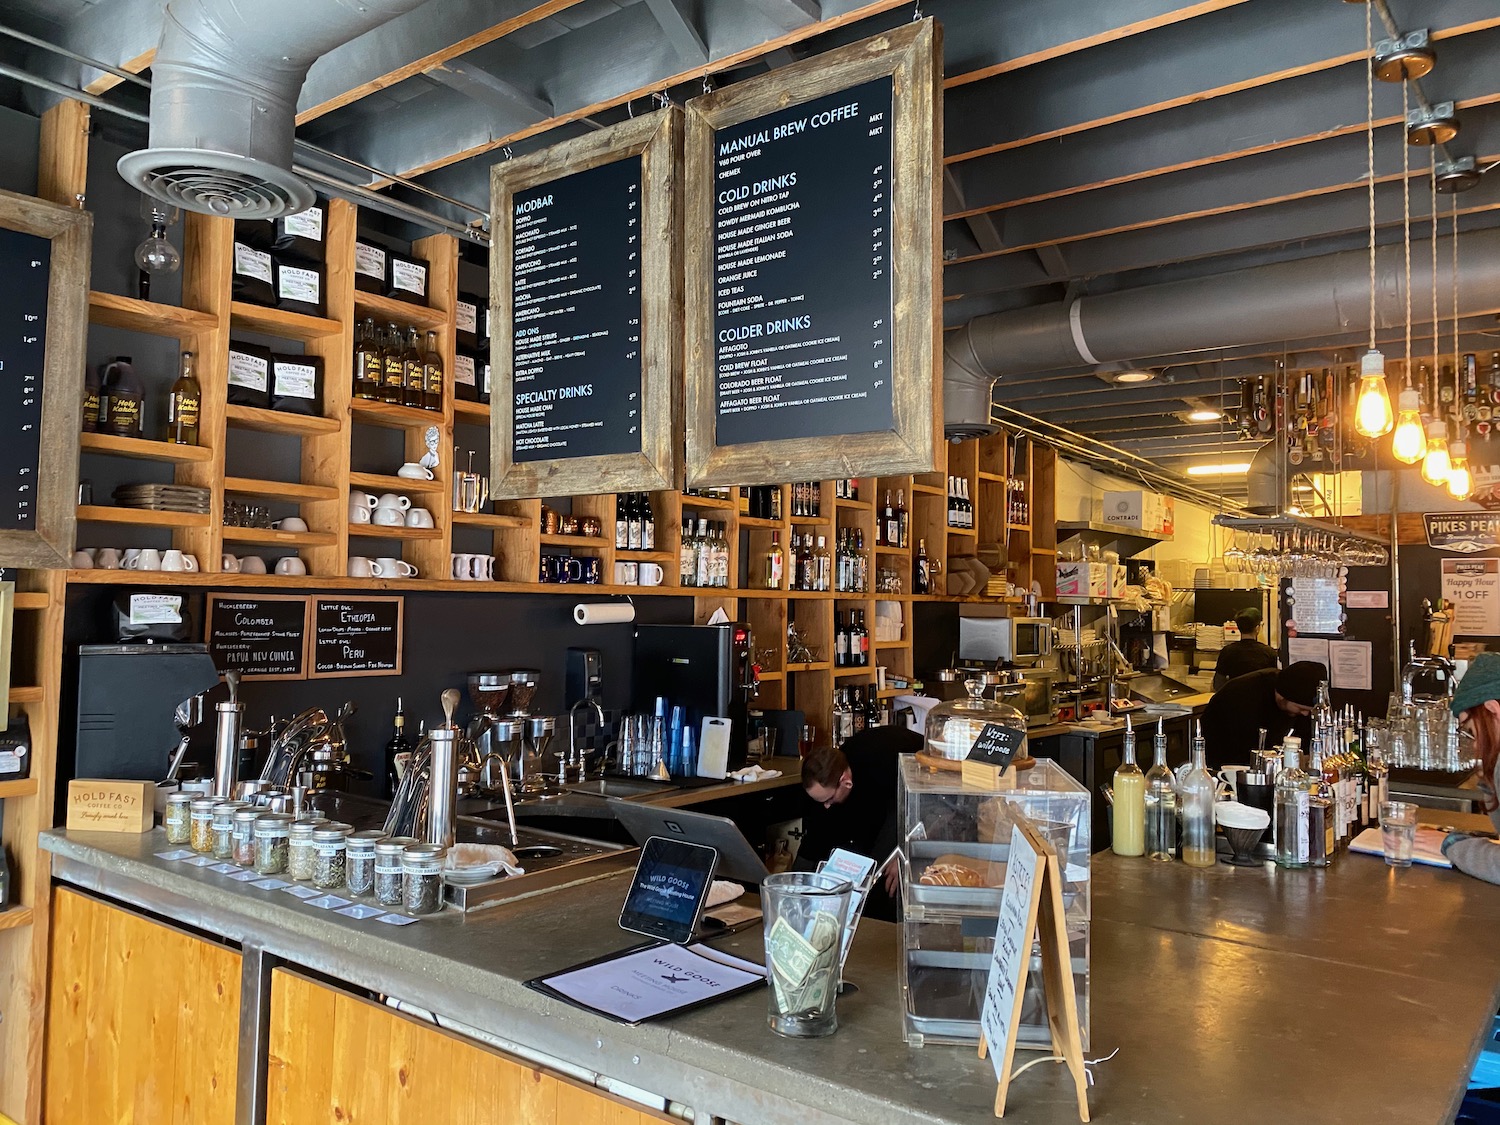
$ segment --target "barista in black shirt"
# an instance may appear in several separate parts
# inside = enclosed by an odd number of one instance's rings
[[[1288,733],[1300,736],[1305,751],[1310,749],[1311,731],[1310,716],[1317,697],[1318,685],[1328,677],[1323,664],[1304,660],[1290,665],[1285,669],[1266,668],[1232,679],[1212,697],[1201,717],[1208,766],[1214,771],[1227,764],[1250,764],[1255,753],[1259,728],[1267,730],[1267,747],[1277,746]]]
[[[1239,611],[1234,620],[1242,639],[1223,647],[1218,657],[1213,683],[1214,691],[1222,688],[1228,681],[1251,672],[1280,666],[1277,651],[1259,640],[1257,635],[1262,622],[1261,610],[1252,607]]]
[[[846,740],[842,748],[825,747],[813,750],[802,763],[802,785],[807,798],[803,815],[803,832],[796,863],[797,869],[812,871],[838,847],[881,862],[896,848],[898,829],[898,778],[900,754],[917,752],[923,745],[922,736],[902,726],[873,727]],[[864,912],[873,917],[896,920],[896,904],[891,894],[893,865],[884,883],[875,882]]]

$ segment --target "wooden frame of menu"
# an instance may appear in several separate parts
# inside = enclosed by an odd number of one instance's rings
[[[75,546],[79,449],[93,221],[89,213],[0,190],[0,227],[49,240],[52,248],[44,345],[41,427],[42,438],[36,470],[35,530],[0,529],[0,565],[44,569],[69,569]]]
[[[942,438],[941,361],[941,294],[942,46],[940,28],[931,17],[688,101],[685,149],[685,243],[687,424],[686,428],[687,486],[755,484],[794,479],[823,479],[932,471]],[[716,286],[715,132],[886,76],[892,79],[889,261],[891,293],[890,377],[892,424],[890,431],[771,439],[722,446],[717,442],[717,371],[714,329]]]
[[[494,226],[491,252],[490,295],[494,326],[491,337],[494,383],[491,406],[491,496],[501,499],[675,489],[681,485],[680,433],[682,424],[681,223],[677,202],[681,174],[682,110],[670,105],[653,113],[627,119],[609,128],[494,165],[491,170],[491,210]],[[517,193],[638,155],[642,158],[640,268],[641,452],[522,462],[514,461],[514,279],[512,269],[515,244],[514,198]]]

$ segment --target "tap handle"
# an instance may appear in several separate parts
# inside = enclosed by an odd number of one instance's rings
[[[224,680],[228,688],[229,694],[229,702],[232,704],[238,704],[238,692],[241,679],[241,673],[236,670],[228,670],[224,676]]]
[[[442,691],[441,701],[445,717],[445,725],[451,729],[454,725],[454,714],[460,699],[460,692],[453,687]]]

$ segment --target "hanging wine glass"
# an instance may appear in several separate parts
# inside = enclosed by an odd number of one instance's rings
[[[1243,573],[1245,569],[1245,561],[1246,553],[1239,545],[1233,530],[1229,531],[1230,539],[1230,545],[1225,551],[1223,556],[1226,570],[1230,573]]]
[[[167,230],[179,217],[179,208],[148,196],[142,195],[140,212],[150,225],[150,234],[136,248],[134,257],[139,269],[139,286],[141,299],[149,301],[152,276],[158,274],[176,273],[181,266],[181,256],[178,250],[166,237]]]

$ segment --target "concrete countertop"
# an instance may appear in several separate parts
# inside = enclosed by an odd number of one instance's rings
[[[777,757],[759,763],[763,768],[780,771],[781,776],[749,782],[726,781],[720,784],[672,790],[657,797],[641,797],[639,802],[664,807],[685,807],[723,798],[800,785],[801,762],[799,758]]]
[[[1500,919],[1500,889],[1451,872],[1419,867],[1393,871],[1376,858],[1346,855],[1324,871],[1185,867],[1105,854],[1094,856],[1091,1059],[1120,1052],[1097,1067],[1090,1102],[1096,1122],[1244,1125],[1328,1121],[1447,1125],[1500,999],[1500,962],[1489,953]],[[525,989],[522,981],[631,944],[614,923],[624,887],[618,879],[558,891],[469,916],[449,913],[401,928],[362,923],[309,907],[280,892],[261,892],[205,870],[154,858],[167,844],[158,830],[143,836],[50,832],[42,836],[58,878],[239,941],[362,987],[394,994],[458,1020],[740,1122],[861,1122],[972,1125],[992,1122],[993,1072],[967,1048],[907,1048],[901,1037],[897,926],[866,921],[851,953],[847,976],[861,988],[839,1002],[840,1032],[824,1041],[785,1040],[767,1030],[764,995],[755,993],[659,1023],[625,1028]],[[1031,1069],[1011,1086],[1007,1119],[1053,1124],[1078,1120],[1064,1071],[1052,1064]],[[759,960],[761,932],[752,928],[719,944]]]

